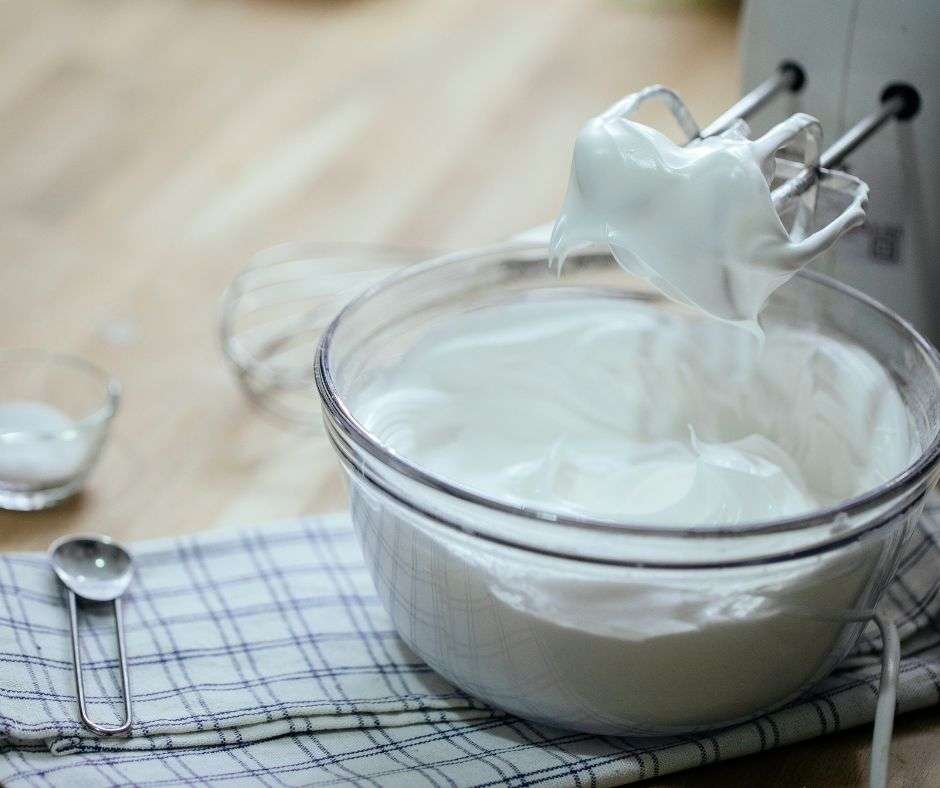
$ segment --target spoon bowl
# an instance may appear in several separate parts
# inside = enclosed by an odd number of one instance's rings
[[[54,572],[65,586],[83,599],[100,602],[112,601],[122,595],[127,590],[133,575],[133,567],[131,557],[127,550],[106,536],[94,535],[63,536],[49,547],[49,556]]]

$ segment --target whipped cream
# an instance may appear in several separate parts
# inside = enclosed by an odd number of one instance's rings
[[[721,135],[679,146],[656,130],[623,117],[635,104],[636,93],[587,123],[576,138],[567,196],[551,237],[552,258],[559,268],[571,250],[594,244],[605,245],[623,268],[648,280],[671,299],[697,307],[716,318],[736,323],[758,334],[757,317],[768,296],[814,258],[834,244],[843,233],[863,222],[867,190],[863,185],[853,204],[832,223],[804,238],[806,221],[798,221],[788,231],[774,206],[768,182],[773,178],[774,153],[781,145],[818,126],[813,117],[796,114],[756,141],[746,138],[747,126],[741,122]]]
[[[875,486],[901,471],[911,461],[914,448],[906,410],[898,391],[880,364],[862,348],[806,329],[770,327],[762,350],[747,333],[706,317],[618,299],[584,298],[537,303],[510,303],[453,316],[357,393],[353,408],[363,425],[386,445],[431,472],[491,496],[547,510],[663,525],[720,525],[794,515],[838,503]]]

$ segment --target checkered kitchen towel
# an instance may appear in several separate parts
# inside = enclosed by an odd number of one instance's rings
[[[133,738],[95,738],[78,725],[63,597],[42,555],[16,553],[0,557],[0,782],[7,786],[124,785],[323,785],[349,782],[374,786],[618,784],[754,752],[871,721],[878,675],[876,635],[863,637],[857,657],[803,700],[757,721],[709,735],[641,741],[549,730],[494,711],[447,684],[411,653],[397,637],[376,596],[346,517],[329,517],[277,524],[241,533],[224,532],[139,545],[134,551],[139,569],[125,610],[135,706]],[[899,622],[904,651],[899,696],[901,712],[940,703],[940,499],[933,499],[885,601],[885,610]],[[114,643],[108,613],[83,620],[91,709],[97,718],[116,720],[119,693],[114,674]]]

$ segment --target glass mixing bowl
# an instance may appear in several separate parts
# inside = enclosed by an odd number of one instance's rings
[[[467,692],[495,706],[541,723],[602,734],[657,735],[708,729],[749,719],[787,702],[828,674],[851,648],[892,575],[940,468],[940,356],[911,326],[869,298],[820,274],[804,271],[773,296],[764,313],[765,324],[784,323],[849,338],[872,354],[893,377],[908,409],[918,458],[896,478],[836,507],[786,519],[720,527],[656,527],[566,515],[492,498],[412,464],[362,428],[352,403],[359,388],[449,315],[519,299],[607,298],[670,310],[676,306],[619,268],[606,253],[584,253],[568,260],[561,278],[547,269],[545,248],[515,245],[445,257],[407,269],[367,291],[339,313],[319,342],[316,371],[326,427],[348,477],[352,519],[379,594],[401,637],[429,665]]]

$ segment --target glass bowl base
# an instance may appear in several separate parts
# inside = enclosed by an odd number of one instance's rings
[[[66,483],[53,487],[38,489],[13,489],[4,486],[0,479],[0,509],[15,511],[38,511],[54,507],[79,492],[83,485],[83,479],[75,479]]]

